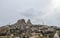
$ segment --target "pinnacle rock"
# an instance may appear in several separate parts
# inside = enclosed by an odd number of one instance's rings
[[[27,24],[32,24],[30,20],[31,19],[28,19]]]
[[[16,22],[19,24],[25,24],[25,20],[23,19],[21,19]]]

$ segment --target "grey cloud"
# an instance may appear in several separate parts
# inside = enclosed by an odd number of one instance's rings
[[[10,23],[14,22],[19,19],[21,18],[30,19],[31,19],[32,23],[35,23],[40,24],[42,21],[42,19],[45,23],[46,21],[46,25],[47,24],[51,25],[49,24],[54,25],[52,24],[60,25],[59,23],[60,19],[59,21],[60,17],[59,19],[60,13],[56,13],[58,12],[60,12],[60,11],[56,11],[56,12],[55,11],[56,15],[53,14],[55,13],[51,14],[55,16],[51,17],[49,16],[52,16],[48,14],[45,18],[44,16],[43,18],[44,14],[45,16],[47,11],[45,10],[49,10],[45,8],[48,7],[49,9],[48,5],[50,5],[51,1],[52,0],[0,0],[0,25],[8,24],[10,21]],[[45,13],[45,11],[46,11],[46,12]]]

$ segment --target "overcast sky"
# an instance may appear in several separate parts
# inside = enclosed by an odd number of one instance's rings
[[[19,19],[20,19],[24,18],[25,20],[30,19],[31,19],[32,23],[35,24],[42,24],[44,21],[44,24],[48,25],[52,25],[59,26],[60,24],[60,0],[0,0],[0,26],[6,25],[7,24],[11,24],[15,22]]]

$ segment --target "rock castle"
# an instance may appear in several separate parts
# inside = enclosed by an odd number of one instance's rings
[[[0,27],[0,36],[13,36],[23,38],[28,38],[33,36],[34,35],[38,36],[36,35],[40,36],[44,36],[48,37],[49,35],[49,38],[53,38],[54,35],[56,31],[57,27],[55,26],[42,25],[35,25],[31,23],[30,19],[29,18],[27,22],[26,23],[24,19],[21,19],[19,20],[14,24],[4,26]]]

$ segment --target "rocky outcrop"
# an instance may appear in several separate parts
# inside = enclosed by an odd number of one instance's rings
[[[20,19],[13,25],[17,25],[26,24],[24,19]]]
[[[29,18],[27,22],[26,23],[24,19],[20,19],[16,23],[3,27],[4,28],[6,27],[7,29],[10,29],[6,32],[6,35],[8,33],[11,34],[11,30],[13,33],[12,34],[16,33],[15,34],[20,34],[21,35],[22,33],[27,33],[27,35],[31,34],[31,33],[36,31],[36,33],[38,32],[38,33],[40,33],[40,31],[43,31],[43,33],[47,34],[46,33],[49,33],[50,34],[51,31],[55,31],[53,27],[49,27],[48,25],[34,25],[31,22]],[[2,30],[1,28],[0,30]],[[2,31],[0,31],[1,33]],[[3,32],[5,32],[4,30]],[[46,32],[46,31],[48,31]],[[20,32],[18,33],[18,32]],[[2,27],[1,27],[2,28]]]
[[[29,25],[29,24],[32,25],[32,24],[30,20],[29,18],[26,24]]]

